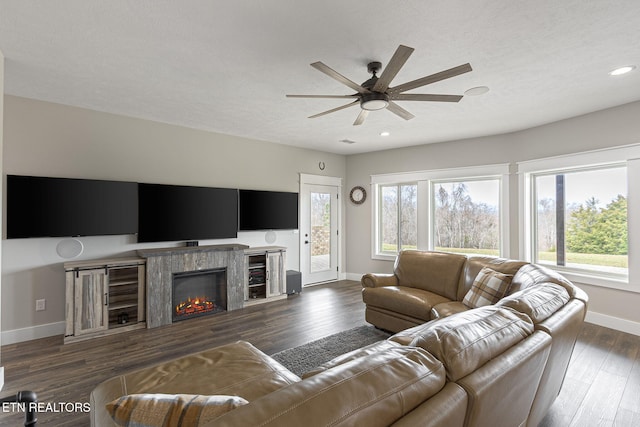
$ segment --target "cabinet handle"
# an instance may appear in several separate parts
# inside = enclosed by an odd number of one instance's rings
[[[105,293],[104,296],[104,305],[107,306],[108,306],[109,299],[108,297],[108,293]]]

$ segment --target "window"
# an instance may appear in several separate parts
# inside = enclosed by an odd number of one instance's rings
[[[521,205],[519,218],[520,232],[520,257],[528,261],[546,265],[561,272],[568,279],[577,283],[601,286],[633,292],[640,292],[640,252],[636,243],[640,240],[640,143],[579,153],[519,162],[517,168],[519,179],[519,193]]]
[[[372,232],[373,236],[372,259],[393,260],[399,251],[404,249],[437,250],[473,254],[485,254],[509,257],[509,224],[502,218],[508,218],[509,164],[495,164],[482,166],[376,175],[371,176],[371,183],[374,189]]]
[[[592,168],[563,170],[550,173],[532,174],[533,195],[535,210],[534,231],[534,261],[543,264],[548,264],[563,268],[620,276],[628,276],[627,169],[624,164]]]
[[[417,248],[417,228],[416,224],[417,214],[417,184],[414,183],[410,184],[379,185],[379,204],[378,245],[377,252],[381,254],[391,254],[395,255],[399,250]]]
[[[433,182],[431,191],[433,200],[432,230],[433,246],[435,250],[467,254],[474,254],[500,256],[500,180],[496,178],[459,181]]]

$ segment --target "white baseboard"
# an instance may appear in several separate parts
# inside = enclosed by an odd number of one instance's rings
[[[587,322],[635,335],[640,336],[640,323],[596,312],[588,311],[585,320]]]
[[[52,323],[25,328],[5,331],[1,332],[1,341],[2,345],[14,344],[15,343],[64,334],[66,325],[64,321],[60,322]]]
[[[346,273],[345,276],[346,280],[351,280],[358,281],[358,283],[363,275],[364,274],[354,273]]]
[[[1,341],[2,345],[12,344],[57,335],[63,335],[65,331],[65,322],[56,322],[27,328],[5,331],[1,332]],[[595,312],[589,311],[586,316],[585,321],[601,326],[640,336],[640,323]],[[359,281],[362,275],[354,273],[346,273],[346,280],[352,280]],[[2,369],[0,366],[0,390],[2,383]]]

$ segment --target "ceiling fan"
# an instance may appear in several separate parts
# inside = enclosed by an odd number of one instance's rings
[[[443,102],[459,102],[463,95],[419,94],[408,94],[404,92],[472,71],[470,64],[468,63],[405,83],[390,88],[390,84],[415,49],[400,44],[379,78],[377,74],[383,66],[380,62],[370,62],[367,68],[372,77],[360,85],[342,75],[321,62],[313,62],[311,66],[343,84],[357,91],[357,93],[349,95],[285,95],[291,98],[354,98],[352,102],[342,106],[310,116],[309,118],[315,118],[359,104],[362,108],[353,125],[361,125],[370,111],[380,110],[385,108],[404,119],[409,120],[416,117],[393,101],[420,101]]]

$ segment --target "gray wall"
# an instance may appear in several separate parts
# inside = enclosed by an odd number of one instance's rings
[[[346,157],[272,143],[240,138],[165,124],[6,95],[5,99],[5,119],[3,161],[5,174],[14,174],[77,178],[101,179],[186,185],[194,185],[299,192],[298,172],[345,178]],[[2,331],[19,332],[20,338],[53,334],[64,319],[65,295],[63,261],[55,251],[60,238],[2,240]],[[132,254],[138,248],[168,246],[161,244],[137,244],[133,236],[80,237],[86,250],[78,259],[89,259]],[[298,234],[290,231],[279,231],[275,244],[287,246],[287,267],[296,270],[299,265]],[[266,245],[264,232],[239,233],[238,239],[205,241],[200,244],[236,242],[257,246]],[[46,298],[46,311],[35,312],[35,299]],[[325,171],[319,171],[318,164],[321,160],[326,164]]]
[[[347,179],[345,183],[345,192],[357,184],[369,188],[370,176],[376,174],[439,169],[502,163],[512,163],[514,170],[516,162],[621,145],[640,143],[640,101],[630,104],[510,134],[493,136],[348,156],[347,161]],[[347,202],[345,211],[347,236],[346,248],[347,270],[354,277],[365,272],[392,272],[392,262],[371,260],[371,241],[372,221],[371,197],[363,205],[357,206]],[[590,297],[590,310],[603,315],[631,321],[640,324],[640,294],[592,286],[583,285]],[[518,257],[518,192],[517,177],[513,174],[510,184],[510,236],[511,256]],[[640,291],[640,282],[635,284]]]

